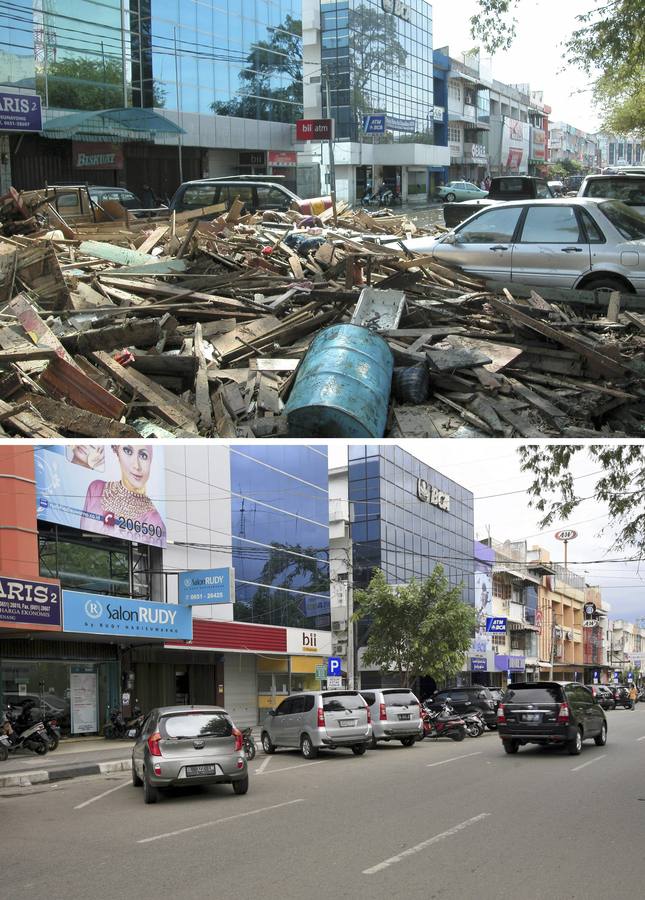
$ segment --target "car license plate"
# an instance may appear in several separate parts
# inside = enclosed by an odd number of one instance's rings
[[[528,722],[539,722],[541,719],[541,713],[528,713],[523,715],[523,721]]]
[[[407,713],[409,714],[399,714],[398,716],[399,720],[410,720],[411,716],[411,714]]]
[[[343,719],[338,721],[341,727],[346,727],[355,726],[356,724],[356,720],[347,720]]]
[[[186,771],[187,777],[194,777],[217,774],[217,766],[213,764],[214,765],[205,765],[187,766]]]

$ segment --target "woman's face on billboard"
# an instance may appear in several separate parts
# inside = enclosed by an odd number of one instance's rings
[[[134,492],[143,493],[150,475],[153,452],[152,445],[133,446],[129,445],[118,445],[113,448],[118,459],[121,469],[121,478],[124,485],[127,489]]]

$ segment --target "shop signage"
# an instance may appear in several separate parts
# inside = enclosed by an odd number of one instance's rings
[[[157,444],[105,445],[88,443],[36,447],[34,452],[37,496],[37,519],[129,541],[161,547],[166,547],[164,447]]]
[[[558,540],[565,542],[567,542],[576,538],[577,538],[578,534],[575,530],[571,529],[564,529],[555,533],[554,537]]]
[[[303,654],[328,657],[332,655],[332,639],[330,631],[307,629],[289,628],[285,629],[287,633],[287,652],[290,654]]]
[[[511,148],[509,151],[507,161],[507,167],[513,170],[518,170],[520,166],[522,160],[523,154],[523,149]]]
[[[523,656],[495,655],[495,666],[498,671],[525,671],[525,657]]]
[[[121,170],[124,166],[124,158],[121,146],[117,144],[106,142],[84,142],[72,141],[72,147],[73,163],[74,167],[81,169],[104,170]]]
[[[485,145],[472,144],[471,150],[471,154],[474,161],[478,161],[487,162],[488,156]]]
[[[588,602],[583,605],[583,627],[591,628],[595,627],[599,624],[597,608],[593,602]]]
[[[268,150],[268,157],[267,161],[268,165],[277,166],[295,166],[297,162],[297,155],[296,151],[282,151]]]
[[[333,139],[333,120],[329,118],[324,119],[301,119],[296,121],[296,140],[301,141],[319,141]]]
[[[487,659],[484,657],[470,657],[471,671],[476,671],[487,672]]]
[[[234,598],[234,569],[229,567],[215,569],[190,571],[178,574],[178,599],[180,604],[185,606],[219,604],[232,603]]]
[[[62,631],[61,600],[61,589],[59,583],[50,583],[5,577],[0,577],[0,627],[36,630]]]
[[[486,631],[489,633],[505,634],[507,630],[507,619],[504,617],[487,617],[486,622]]]
[[[121,598],[110,596],[63,590],[63,631],[120,636],[156,638],[160,640],[178,639],[191,640],[193,635],[192,626],[192,613],[190,608],[180,605]]]
[[[385,123],[386,117],[383,113],[376,115],[369,115],[363,116],[363,130],[365,134],[385,134]]]
[[[381,0],[381,5],[384,12],[394,15],[409,23],[411,20],[410,8],[401,0]]]
[[[442,106],[433,106],[433,120],[436,122],[443,122],[445,113],[445,108]]]
[[[450,498],[448,494],[439,490],[431,485],[426,480],[419,478],[417,481],[417,497],[424,502],[429,503],[446,511],[450,511]]]
[[[35,95],[22,95],[4,92],[0,92],[0,131],[23,132],[42,132],[42,118],[40,97]]]
[[[405,132],[416,133],[417,129],[417,123],[415,119],[409,119],[407,120],[390,116],[386,116],[386,130],[389,131]]]

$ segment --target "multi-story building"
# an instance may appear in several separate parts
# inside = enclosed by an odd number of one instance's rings
[[[580,163],[587,169],[593,171],[600,167],[600,153],[597,135],[583,131],[567,123],[561,122],[553,122],[550,127],[549,148],[549,154],[550,162],[555,163],[567,160],[574,160]]]
[[[303,97],[305,117],[316,118],[331,116],[336,124],[335,160],[337,196],[350,202],[363,196],[368,187],[375,189],[383,182],[400,192],[402,197],[428,192],[430,175],[434,171],[440,173],[448,161],[448,148],[434,145],[433,53],[432,5],[422,0],[303,0]],[[308,148],[310,159],[328,169],[328,147],[311,143]],[[369,126],[364,119],[372,117]]]
[[[223,703],[239,724],[254,724],[291,690],[320,686],[315,670],[331,652],[329,573],[327,462],[326,447],[290,446],[227,447],[214,444],[208,447],[141,445],[97,448],[87,445],[0,448],[0,474],[4,488],[0,524],[0,702],[29,695],[59,703],[64,729],[77,734],[99,731],[108,707],[122,705],[127,713],[136,699],[143,708],[176,703]]]
[[[3,157],[8,152],[13,170],[3,175],[21,189],[34,187],[57,180],[113,184],[124,183],[137,192],[147,183],[160,196],[172,195],[180,180],[225,174],[280,173],[306,197],[318,192],[310,166],[298,171],[293,122],[302,115],[302,10],[298,0],[284,0],[278,7],[269,0],[246,1],[186,0],[160,3],[144,0],[126,4],[120,0],[13,0],[0,10],[0,86],[5,91],[39,95],[43,105],[43,133],[11,132],[7,117],[0,119]]]
[[[634,135],[629,136],[600,133],[596,136],[598,143],[601,167],[622,166],[626,167],[633,166],[641,166],[645,164],[645,142],[642,137]]]
[[[645,630],[642,619],[632,623],[619,619],[610,622],[609,641],[609,662],[612,680],[625,679],[641,681],[645,667]]]
[[[373,685],[383,676],[363,665],[361,659],[369,631],[369,621],[363,620],[348,628],[353,612],[353,590],[367,586],[374,571],[381,568],[390,584],[405,584],[414,578],[420,580],[428,578],[438,563],[442,564],[450,585],[461,586],[463,601],[472,604],[475,600],[473,545],[473,494],[396,445],[349,445],[347,465],[332,470],[330,475],[331,531],[332,630],[338,655],[345,656],[344,649],[348,645],[349,663],[353,662],[354,668],[348,667],[348,679],[364,686]]]

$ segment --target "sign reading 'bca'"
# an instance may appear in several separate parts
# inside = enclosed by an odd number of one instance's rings
[[[333,139],[333,120],[329,118],[324,119],[302,119],[296,121],[296,139],[299,141],[319,141]]]
[[[486,632],[491,633],[505,634],[507,629],[507,619],[504,617],[487,617],[486,622]]]

